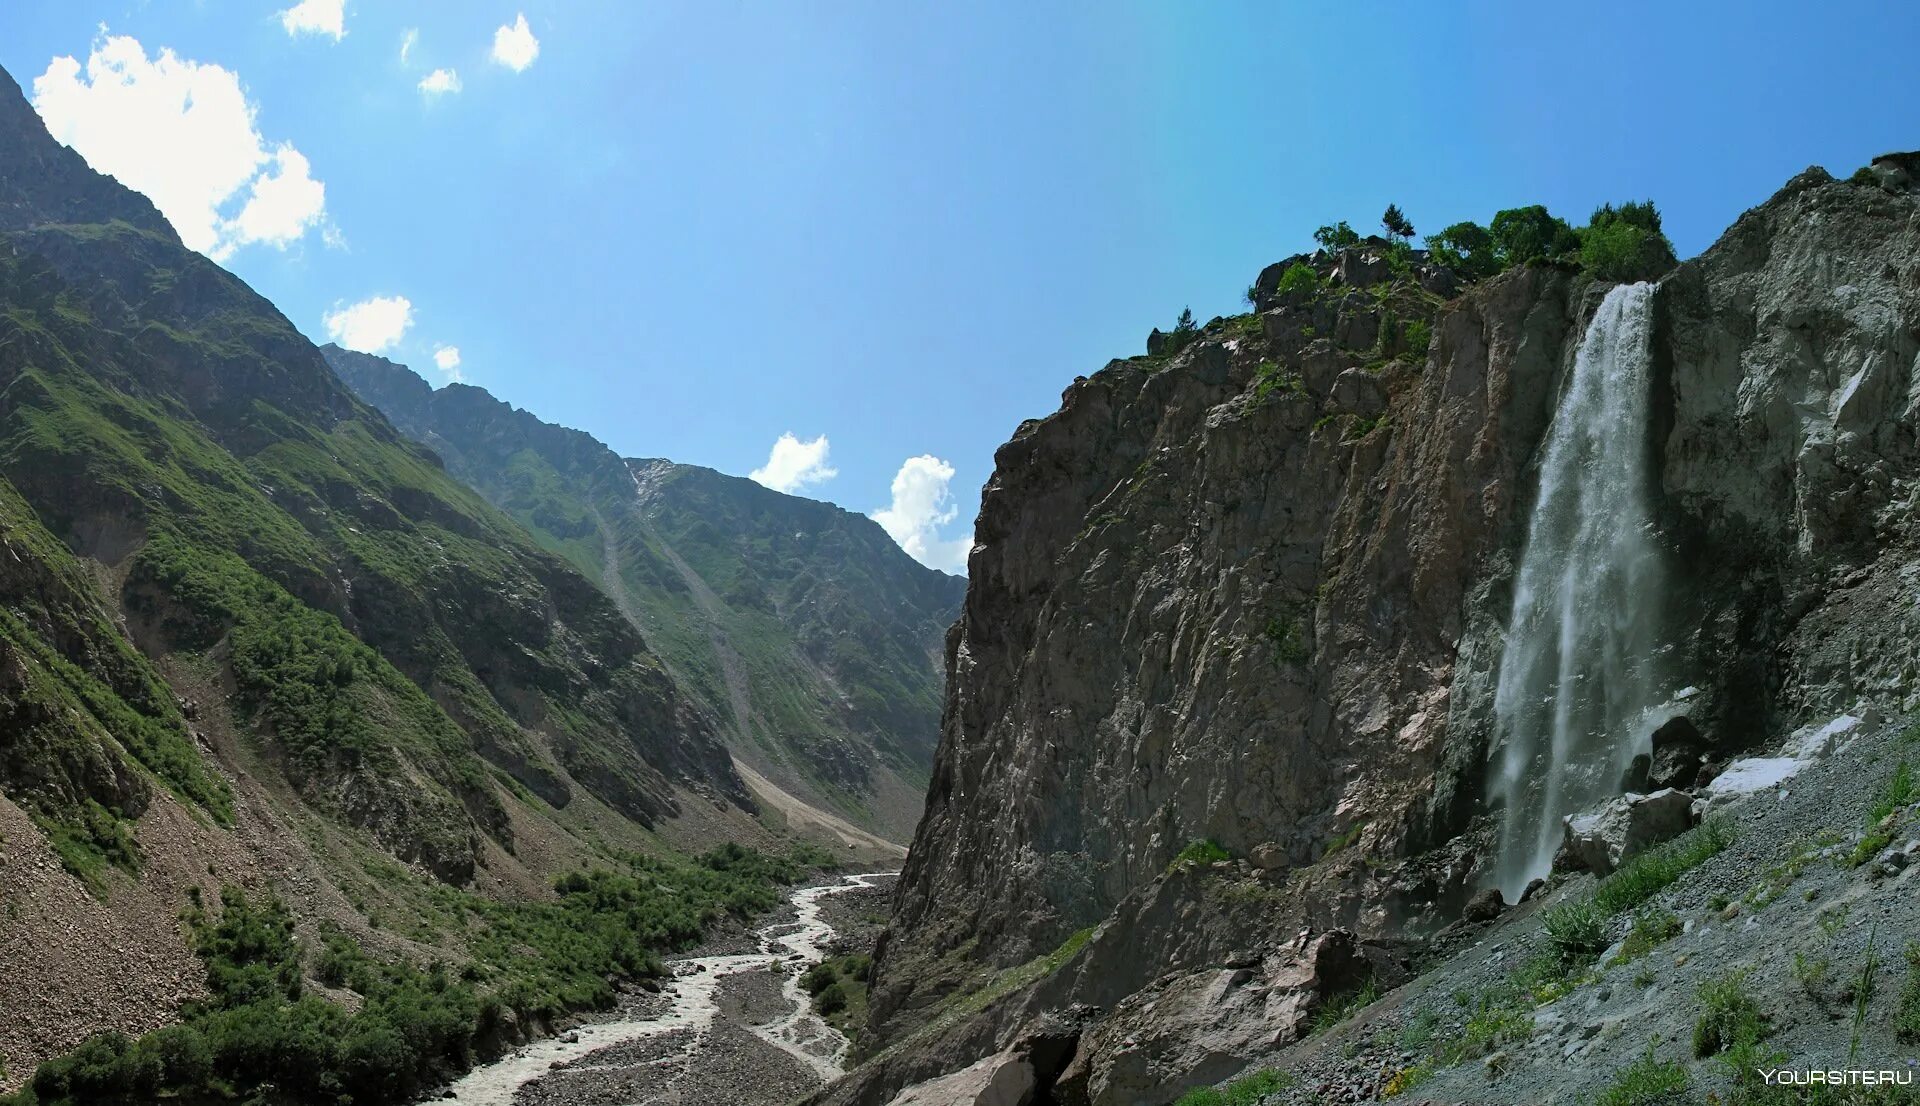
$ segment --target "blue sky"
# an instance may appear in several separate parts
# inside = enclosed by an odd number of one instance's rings
[[[627,455],[668,457],[768,479],[881,517],[916,556],[955,569],[995,450],[1023,419],[1048,414],[1071,378],[1141,349],[1145,332],[1190,304],[1199,317],[1232,312],[1259,267],[1306,246],[1313,226],[1343,217],[1365,229],[1392,200],[1423,230],[1537,201],[1579,222],[1598,202],[1653,197],[1684,257],[1809,163],[1844,175],[1883,149],[1920,147],[1910,48],[1920,37],[1920,6],[1892,4],[1459,5],[719,3],[295,0],[8,0],[0,17],[0,61],[89,157],[170,196],[169,215],[321,342],[336,329],[441,381],[434,354],[457,348],[462,377],[549,420],[586,429]],[[185,124],[181,88],[208,111]],[[797,439],[769,466],[783,434]]]

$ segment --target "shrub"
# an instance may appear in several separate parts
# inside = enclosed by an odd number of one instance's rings
[[[1543,913],[1543,924],[1548,940],[1564,965],[1582,964],[1591,960],[1609,946],[1605,915],[1589,900],[1573,900],[1561,904]]]
[[[837,979],[814,997],[816,1010],[822,1015],[832,1015],[845,1009],[849,1001],[841,981]]]
[[[1432,332],[1430,324],[1425,319],[1413,319],[1406,323],[1403,339],[1404,350],[1401,356],[1424,360],[1432,340]]]
[[[1359,244],[1360,237],[1345,220],[1332,225],[1323,225],[1314,232],[1313,237],[1317,244],[1330,252],[1350,247]]]
[[[1608,204],[1596,209],[1587,226],[1580,233],[1580,255],[1582,268],[1600,279],[1619,281],[1652,278],[1671,266],[1675,260],[1671,245],[1662,231],[1660,215],[1652,201],[1624,203],[1617,208]]]
[[[1830,974],[1831,968],[1830,959],[1823,957],[1808,957],[1804,952],[1796,951],[1793,957],[1792,971],[1795,979],[1809,996],[1818,998]]]
[[[1305,629],[1297,615],[1290,613],[1269,619],[1263,630],[1263,635],[1274,648],[1276,660],[1288,664],[1303,664],[1311,658],[1311,650]]]
[[[1190,843],[1178,853],[1169,865],[1169,870],[1190,865],[1204,865],[1231,859],[1231,854],[1220,844],[1210,839],[1200,839]]]
[[[1619,957],[1621,963],[1629,962],[1645,955],[1659,945],[1678,936],[1684,930],[1680,919],[1670,911],[1644,908],[1637,912],[1622,945]]]
[[[1283,295],[1301,292],[1310,294],[1319,290],[1321,283],[1318,273],[1310,266],[1303,262],[1295,262],[1284,271],[1277,285],[1277,291]]]
[[[1693,1030],[1693,1050],[1697,1057],[1708,1057],[1743,1044],[1756,1044],[1767,1036],[1766,1018],[1747,988],[1747,972],[1736,971],[1704,983],[1698,992],[1704,1009]]]
[[[1849,183],[1856,185],[1879,187],[1880,183],[1879,174],[1870,166],[1862,166],[1854,171],[1848,179]]]
[[[1914,801],[1916,790],[1912,765],[1904,759],[1898,763],[1894,772],[1876,802],[1869,808],[1866,819],[1869,825],[1875,825]]]
[[[1657,1060],[1651,1042],[1645,1053],[1631,1065],[1619,1072],[1597,1100],[1600,1106],[1680,1106],[1691,1099],[1691,1081],[1684,1066],[1678,1062]]]
[[[1473,281],[1496,275],[1504,268],[1491,233],[1479,224],[1468,221],[1450,225],[1437,234],[1426,236],[1426,245],[1434,262],[1452,270],[1464,280]]]
[[[1496,214],[1489,229],[1497,256],[1502,268],[1538,260],[1553,259],[1576,253],[1580,245],[1579,235],[1563,220],[1551,215],[1542,204],[1503,210]]]
[[[1285,391],[1297,394],[1304,392],[1304,382],[1298,373],[1285,370],[1274,361],[1267,360],[1259,363],[1256,370],[1254,392],[1256,398],[1264,401],[1276,392]]]

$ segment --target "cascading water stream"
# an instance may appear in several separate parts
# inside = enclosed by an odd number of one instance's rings
[[[1495,755],[1491,794],[1504,808],[1496,878],[1503,893],[1514,902],[1531,879],[1547,873],[1563,833],[1563,818],[1617,793],[1634,757],[1650,746],[1649,713],[1660,702],[1659,655],[1663,642],[1663,571],[1652,531],[1649,445],[1651,284],[1617,286],[1608,293],[1582,339],[1569,384],[1552,421],[1539,478],[1539,493],[1522,554],[1495,697]]]

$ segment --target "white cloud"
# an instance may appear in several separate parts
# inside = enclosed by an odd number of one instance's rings
[[[928,567],[964,574],[972,537],[941,539],[939,530],[956,519],[959,509],[952,504],[949,485],[955,471],[950,464],[930,454],[908,458],[891,481],[892,504],[870,515],[908,554]]]
[[[276,172],[263,174],[254,181],[250,197],[232,224],[241,240],[267,243],[283,249],[299,239],[324,211],[325,185],[311,177],[309,160],[289,144],[283,144],[271,155]]]
[[[806,486],[818,484],[837,476],[837,470],[829,464],[830,445],[825,434],[803,442],[791,433],[783,433],[773,445],[766,465],[751,472],[749,478],[777,491],[792,493]]]
[[[462,86],[456,71],[452,69],[443,68],[434,70],[419,82],[418,86],[421,91],[430,95],[436,95],[460,92]]]
[[[301,0],[291,8],[279,13],[283,27],[290,36],[304,33],[329,35],[338,42],[345,34],[344,21],[345,0]]]
[[[462,359],[458,346],[437,346],[433,354],[434,363],[450,383],[463,381],[464,377],[460,370]]]
[[[288,142],[269,147],[255,125],[257,107],[247,99],[236,74],[217,65],[192,62],[164,49],[151,59],[136,38],[104,35],[94,46],[84,68],[72,57],[56,57],[33,83],[33,102],[55,138],[77,150],[94,168],[147,195],[189,247],[222,261],[240,246],[258,242],[285,248],[325,221],[325,186],[311,176],[311,163]]]
[[[412,307],[409,300],[401,296],[372,298],[328,312],[323,320],[326,331],[331,340],[345,348],[368,353],[380,353],[396,344],[412,324]]]
[[[408,63],[410,55],[419,40],[419,32],[417,28],[410,28],[403,33],[399,54],[400,63],[404,65]]]
[[[540,44],[531,31],[524,14],[519,14],[514,25],[508,26],[504,25],[496,29],[491,52],[492,60],[517,72],[525,71],[539,55]]]

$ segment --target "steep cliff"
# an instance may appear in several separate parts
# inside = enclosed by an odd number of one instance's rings
[[[1388,267],[1365,246],[1271,267],[1255,286],[1256,313],[1211,324],[1182,348],[1111,364],[1066,390],[1059,413],[1019,428],[983,494],[965,611],[950,640],[948,700],[934,782],[876,965],[867,1067],[821,1100],[884,1103],[897,1088],[1019,1042],[1027,1061],[1049,1040],[1081,1041],[1062,1093],[1101,1102],[1166,1101],[1181,1086],[1213,1081],[1305,1030],[1287,989],[1330,969],[1295,934],[1342,927],[1373,943],[1376,978],[1391,983],[1409,962],[1392,948],[1438,933],[1488,879],[1493,692],[1540,452],[1579,339],[1606,286],[1567,268],[1530,264],[1450,294],[1448,274]],[[1920,208],[1891,172],[1842,183],[1811,169],[1656,286],[1652,356],[1656,541],[1675,583],[1666,669],[1715,757],[1761,744],[1859,699],[1908,708],[1916,696],[1912,510],[1920,277]],[[1315,269],[1317,287],[1279,291],[1279,274],[1296,263]],[[1431,324],[1425,349],[1403,350],[1408,319]]]
[[[624,459],[587,434],[546,423],[467,384],[432,389],[414,373],[390,361],[329,346],[322,350],[343,379],[405,432],[443,456],[449,468],[603,586],[661,654],[679,681],[711,714],[735,756],[778,787],[895,840],[905,841],[916,822],[938,730],[941,646],[964,591],[965,581],[918,565],[867,517],[699,467],[658,460]]]

